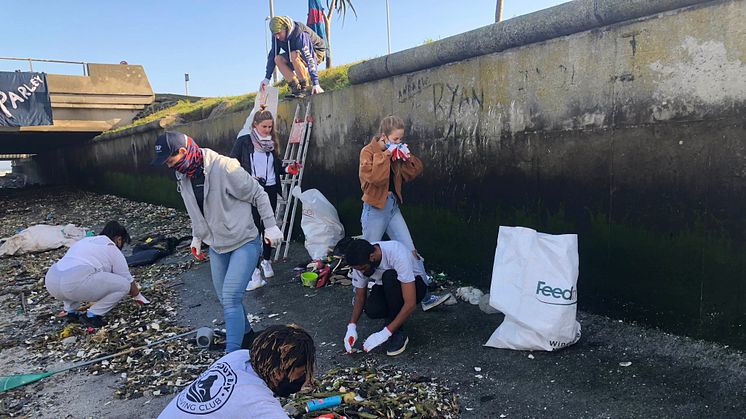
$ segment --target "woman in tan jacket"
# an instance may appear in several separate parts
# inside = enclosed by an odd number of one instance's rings
[[[381,241],[385,232],[393,240],[399,241],[409,249],[422,266],[422,258],[418,255],[406,223],[398,207],[403,203],[402,184],[413,180],[423,171],[423,165],[420,159],[410,153],[406,145],[402,142],[405,127],[402,119],[396,116],[387,116],[381,121],[378,134],[372,138],[371,142],[362,149],[360,154],[359,177],[363,194],[362,199],[364,203],[361,218],[364,239],[370,242]]]

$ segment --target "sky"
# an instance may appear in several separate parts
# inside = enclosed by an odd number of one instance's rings
[[[5,35],[0,57],[34,58],[106,63],[118,63],[124,59],[130,64],[142,64],[155,93],[185,93],[184,74],[190,73],[189,94],[199,96],[229,96],[256,91],[263,77],[266,64],[266,40],[269,36],[265,19],[269,14],[269,0],[129,0],[125,1],[79,0],[52,1],[32,0],[0,0]],[[437,40],[493,23],[496,0],[469,0],[458,2],[411,0],[389,0],[392,53],[420,45],[427,40]],[[336,17],[332,17],[331,40],[334,64],[338,65],[387,54],[386,0],[353,0],[358,15],[349,12],[344,21]],[[564,0],[504,0],[503,18],[507,19],[560,4]],[[275,15],[286,15],[305,23],[307,14],[307,0],[274,0]],[[57,74],[82,75],[82,66],[34,63],[34,70]],[[28,63],[0,61],[0,71],[28,70]],[[456,3],[456,7],[448,8],[440,5]]]

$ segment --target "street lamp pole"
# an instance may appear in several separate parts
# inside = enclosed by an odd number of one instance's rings
[[[273,0],[269,0],[269,17],[270,19],[274,17],[274,7]],[[277,69],[276,66],[273,72],[273,83],[277,83]],[[266,25],[265,25],[265,31],[266,29]]]
[[[386,14],[387,32],[388,50],[388,54],[391,54],[391,46],[390,25],[390,15],[389,4],[389,0],[386,0]]]
[[[495,22],[501,22],[502,20],[503,5],[503,1],[501,0],[497,0],[496,7],[495,18]]]

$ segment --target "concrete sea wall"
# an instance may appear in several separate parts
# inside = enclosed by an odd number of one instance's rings
[[[403,211],[417,245],[429,266],[483,287],[488,287],[499,225],[521,225],[552,233],[578,233],[580,250],[579,308],[662,327],[671,331],[746,346],[746,275],[746,201],[739,198],[746,193],[746,42],[746,1],[685,2],[687,7],[661,11],[578,32],[563,30],[562,19],[537,21],[536,31],[550,27],[560,35],[522,45],[509,44],[506,49],[404,74],[388,75],[310,98],[315,120],[304,188],[318,187],[337,207],[350,234],[359,234],[360,194],[357,176],[358,154],[386,114],[398,114],[407,121],[406,143],[425,163],[424,175],[406,187]],[[153,124],[125,132],[100,137],[90,144],[37,156],[34,163],[50,178],[155,202],[179,205],[172,177],[165,169],[149,167],[154,139],[162,127]],[[192,135],[200,144],[227,153],[247,114],[229,114],[172,128]],[[277,126],[286,135],[296,102],[281,102]],[[500,25],[512,25],[509,20],[489,30],[474,30],[475,37],[502,36]],[[602,10],[621,1],[572,2]],[[415,54],[450,43],[446,39],[408,52]],[[350,69],[350,76],[364,73],[366,62]],[[629,8],[640,8],[644,2],[629,2]],[[531,30],[530,19],[520,26]],[[476,38],[473,42],[497,43]]]

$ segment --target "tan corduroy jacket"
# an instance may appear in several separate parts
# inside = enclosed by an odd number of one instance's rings
[[[390,152],[382,151],[375,138],[360,151],[359,177],[363,193],[362,201],[377,208],[384,208],[389,190],[390,175],[393,171],[395,192],[400,202],[403,202],[401,190],[403,182],[409,182],[416,178],[423,170],[423,165],[420,159],[412,155],[408,161],[398,160],[392,163]]]

